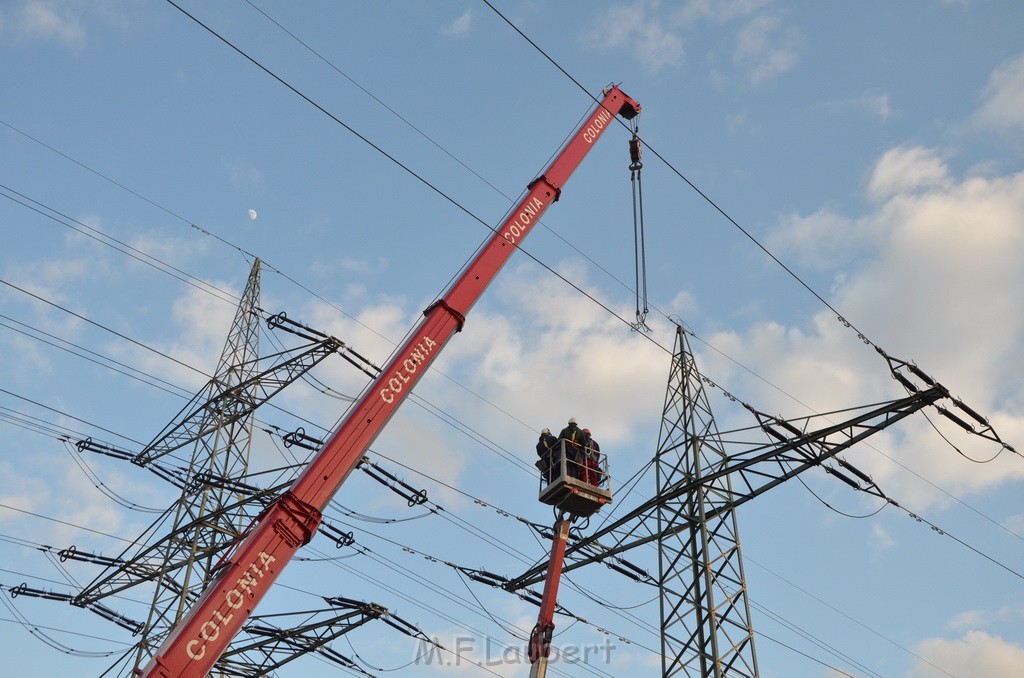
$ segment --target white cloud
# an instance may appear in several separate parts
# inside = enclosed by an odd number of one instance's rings
[[[634,456],[645,461],[653,452],[658,420],[670,356],[595,305],[579,305],[579,294],[552,276],[538,276],[532,263],[511,268],[497,280],[480,306],[468,317],[465,331],[454,336],[399,413],[400,423],[388,426],[372,450],[415,468],[427,468],[432,476],[452,486],[463,486],[466,474],[512,473],[523,479],[535,460],[532,443],[541,427],[560,429],[571,415],[590,427],[612,458],[613,470],[635,467]],[[398,341],[421,318],[414,301],[360,297],[345,305],[355,317],[342,317],[335,308],[319,301],[292,317],[337,337],[381,367]],[[317,367],[317,379],[344,393],[356,394],[368,380],[342,361],[327,360]],[[337,404],[312,393],[300,404],[287,407],[319,422],[337,416]],[[472,438],[455,431],[417,405],[421,399],[474,429],[480,437]],[[429,495],[446,507],[466,501],[444,486],[430,486]],[[586,286],[583,267],[562,266],[570,278]],[[676,298],[680,311],[692,305],[692,295],[680,291]],[[500,449],[507,440],[525,440],[529,443],[511,450]],[[664,323],[655,326],[661,340],[672,337]],[[518,469],[498,455],[516,457],[523,466]],[[618,308],[623,318],[632,319],[633,309]],[[286,391],[286,400],[300,395]]]
[[[876,551],[888,551],[896,546],[896,542],[890,534],[885,529],[880,523],[872,523],[872,534],[873,542],[872,544]]]
[[[994,70],[983,93],[983,103],[975,116],[975,121],[982,126],[1002,132],[1024,131],[1024,52],[1016,57],[1003,63]]]
[[[762,131],[762,125],[752,118],[750,114],[746,112],[741,113],[731,114],[726,117],[726,123],[729,133],[735,135],[743,135],[751,137],[755,137]]]
[[[467,9],[464,13],[447,25],[441,28],[441,34],[451,37],[456,37],[468,34],[472,26],[472,12]]]
[[[61,522],[53,525],[53,541],[60,545],[76,543],[81,547],[83,537],[81,531],[76,526],[88,526],[110,534],[134,534],[141,526],[126,527],[126,517],[123,510],[95,487],[92,480],[76,465],[66,466],[65,475],[55,485],[61,489],[52,492],[53,496],[49,505],[61,518]],[[104,482],[108,490],[126,490],[129,486],[120,470],[104,471]],[[134,498],[145,502],[152,497],[141,497],[138,492]],[[101,539],[90,535],[87,540]]]
[[[236,159],[237,160],[224,161],[224,165],[227,171],[231,183],[244,188],[253,189],[261,187],[264,179],[261,171],[256,167],[245,161]]]
[[[808,216],[788,215],[781,219],[775,231],[767,240],[768,248],[776,253],[785,255],[788,260],[795,259],[803,269],[832,270],[853,259],[869,241],[868,224],[860,223],[827,210],[821,210]]]
[[[643,438],[656,428],[670,356],[595,305],[580,306],[578,293],[551,276],[538,276],[530,263],[511,269],[497,281],[482,304],[468,317],[465,332],[455,335],[414,393],[480,431],[491,441],[534,439],[541,427],[561,428],[570,416],[578,416],[620,465],[626,453],[648,457],[654,448]],[[403,405],[403,426],[389,427],[378,444],[386,455],[402,449],[409,456],[426,449],[432,457],[429,465],[448,483],[458,485],[458,476],[482,463],[506,465],[481,445],[422,415],[412,403]],[[380,337],[401,338],[418,319],[419,312],[406,310],[404,301],[364,299],[355,319],[339,317],[337,310],[320,303],[303,315],[302,321],[336,336],[380,365],[393,350],[393,345]],[[351,382],[351,366],[327,360],[318,370],[318,378],[332,384]],[[531,466],[533,462],[532,444],[511,452]],[[312,416],[331,406],[321,399],[305,408]],[[570,279],[586,282],[582,267],[566,267]],[[681,308],[693,302],[688,294],[677,295]],[[671,336],[664,323],[656,328],[662,338]],[[619,308],[620,315],[632,320],[633,309]],[[419,457],[405,460],[415,467],[423,467]],[[450,378],[466,388],[454,388]]]
[[[79,50],[84,47],[86,40],[86,33],[80,17],[67,6],[59,7],[57,3],[40,0],[32,0],[23,4],[16,12],[14,26],[22,37],[31,40],[50,40],[58,42],[73,50]]]
[[[889,95],[883,91],[875,90],[869,90],[856,97],[824,103],[822,107],[831,113],[850,111],[876,119],[885,124],[893,114]]]
[[[737,45],[733,55],[734,64],[746,70],[750,82],[756,85],[775,78],[794,67],[798,59],[798,49],[801,38],[800,33],[794,28],[786,28],[778,16],[762,15],[751,20],[740,32],[737,38]]]
[[[56,520],[39,520],[34,529],[35,541],[53,545],[57,548],[73,544],[88,551],[94,541],[103,539],[92,534],[84,534],[76,526],[86,526],[113,534],[129,531],[142,530],[141,526],[130,526],[127,531],[124,512],[93,485],[93,480],[76,464],[63,465],[60,448],[51,448],[43,452],[28,456],[32,458],[18,469],[8,464],[0,464],[6,483],[6,492],[0,495],[0,502],[19,510],[60,518]],[[131,481],[114,466],[104,468],[104,487],[145,503],[145,498],[138,492],[133,492]],[[18,511],[0,511],[0,525],[7,521],[24,525],[25,520],[35,520]],[[53,473],[56,468],[63,468],[63,475]],[[90,468],[96,459],[85,459]]]
[[[471,389],[527,422],[534,431],[544,427],[561,428],[571,415],[579,418],[610,452],[650,423],[652,412],[659,412],[664,389],[650,392],[649,384],[663,384],[667,374],[668,356],[592,303],[580,308],[578,294],[560,281],[549,276],[534,276],[527,264],[513,269],[500,278],[490,295],[504,303],[501,316],[480,308],[467,322],[467,331],[451,344],[443,357],[444,370],[460,377]],[[563,266],[563,274],[586,287],[584,271],[576,266]],[[632,320],[633,309],[620,308],[619,315]],[[543,386],[537,384],[537,374],[545,375]],[[634,450],[647,455],[652,450]],[[670,336],[662,325],[662,336]],[[575,309],[566,315],[565,308]]]
[[[1020,514],[1016,514],[1006,518],[1003,524],[1003,527],[1012,532],[1019,537],[1024,537],[1024,515]]]
[[[770,0],[689,0],[674,15],[675,22],[680,25],[688,25],[703,20],[708,20],[716,22],[725,22],[748,16],[767,5]]]
[[[340,264],[340,268],[345,271],[362,275],[368,275],[386,270],[387,264],[385,257],[378,257],[373,260],[362,258],[343,257]]]
[[[861,97],[858,101],[862,109],[877,117],[883,122],[887,121],[891,114],[889,98],[887,94],[879,92],[870,92]]]
[[[90,276],[97,274],[94,265],[96,260],[86,256],[34,261],[17,267],[13,267],[8,274],[14,283],[26,290],[43,298],[59,303],[65,303],[74,296],[74,283],[88,280]]]
[[[167,235],[154,230],[133,234],[128,242],[132,247],[161,262],[180,267],[200,257],[208,251],[209,243],[207,239],[185,238]],[[144,265],[135,259],[130,259],[128,265],[133,268],[138,268]]]
[[[10,507],[16,511],[6,510],[0,511],[0,526],[9,523],[15,524],[24,520],[23,515],[17,511],[36,511],[39,505],[45,504],[48,497],[46,485],[41,476],[31,476],[20,473],[18,468],[8,462],[0,462],[0,469],[6,482],[4,486],[0,488],[0,503]]]
[[[688,291],[680,291],[672,300],[668,306],[667,312],[671,315],[676,315],[684,318],[695,315],[698,309],[697,301],[695,295]]]
[[[214,372],[236,309],[234,304],[213,296],[202,290],[189,286],[183,295],[174,301],[171,312],[171,318],[180,334],[174,339],[156,340],[145,337],[134,337],[161,352],[174,357],[178,362],[172,364],[155,353],[133,346],[126,346],[123,342],[113,341],[109,347],[111,355],[132,365],[143,371],[155,374],[174,383],[196,390],[207,382],[208,378],[184,365],[190,365],[207,374]],[[240,295],[241,291],[224,282],[213,282],[214,286]]]
[[[591,47],[617,48],[628,47],[636,59],[650,72],[655,73],[669,67],[682,66],[686,57],[683,33],[699,31],[702,23],[722,24],[745,21],[745,25],[739,30],[732,63],[743,71],[747,80],[756,85],[776,77],[792,68],[796,64],[801,37],[799,31],[784,24],[778,15],[758,12],[769,5],[769,0],[692,0],[680,8],[664,12],[660,2],[651,1],[611,6],[597,18],[592,28],[584,34],[584,41]],[[709,71],[713,79],[725,79],[725,75],[715,67]]]
[[[790,219],[778,239],[803,254],[826,256],[830,246],[841,247],[845,239],[860,248],[860,259],[842,274],[830,302],[890,354],[914,361],[975,409],[988,416],[1001,436],[1018,447],[1024,438],[1024,390],[1018,376],[1024,369],[1024,324],[1018,311],[1024,304],[1024,230],[1024,173],[1002,177],[954,179],[947,168],[930,150],[901,148],[882,155],[870,187],[877,204],[875,211],[850,222],[857,234],[831,235],[823,224],[842,229],[843,217],[832,215]],[[737,356],[778,388],[823,410],[901,396],[883,361],[829,312],[821,312],[804,328],[761,322],[742,332],[720,333],[708,341],[730,355]],[[990,464],[971,464],[941,440],[923,417],[915,417],[871,440],[870,444],[958,496],[973,493],[1022,478],[1024,471],[1009,452]],[[855,463],[870,474],[889,495],[921,511],[942,498],[880,454],[859,454]],[[708,375],[728,374],[730,389],[756,405],[791,416],[803,414],[801,406],[711,355]],[[967,457],[981,460],[990,458],[1000,448],[978,437],[961,435],[941,416],[931,417]],[[847,256],[837,256],[834,265],[849,266]],[[826,240],[818,249],[813,241],[818,235]]]
[[[643,3],[632,5],[618,5],[610,8],[598,18],[595,24],[584,36],[585,43],[594,48],[632,46],[633,55],[649,72],[657,72],[666,67],[677,66],[683,62],[685,54],[681,38],[666,28],[666,22],[655,16],[657,6]]]
[[[917,147],[910,148],[900,147],[887,151],[877,163],[869,183],[869,193],[874,200],[881,200],[905,192],[921,189],[939,188],[949,183],[948,169],[943,161],[934,151]]]
[[[994,610],[972,610],[963,612],[952,619],[948,624],[949,628],[956,630],[978,630],[999,623],[1009,623],[1014,622],[1024,617],[1024,608],[1008,606],[1004,606]]]
[[[1003,639],[980,631],[970,631],[958,640],[934,638],[923,641],[916,646],[915,651],[922,658],[914,667],[910,675],[914,678],[937,678],[941,676],[960,675],[976,678],[1004,678],[1008,676],[1024,675],[1024,648]]]
[[[464,484],[463,474],[473,461],[478,461],[481,454],[473,455],[464,453],[463,444],[452,444],[453,433],[448,427],[439,425],[439,421],[408,401],[403,407],[402,425],[389,427],[374,444],[373,449],[382,452],[385,456],[416,469],[426,470],[430,476],[444,484],[431,485],[428,491],[429,498],[450,510],[466,504],[466,498],[453,488]],[[406,478],[414,487],[424,487],[425,481],[415,475]],[[385,498],[397,506],[405,502],[390,492]],[[390,461],[384,460],[384,466],[391,466]]]
[[[956,630],[976,630],[987,625],[987,616],[985,612],[978,610],[972,610],[963,612],[952,619],[949,623],[949,627]]]

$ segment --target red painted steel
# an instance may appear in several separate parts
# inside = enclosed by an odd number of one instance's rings
[[[461,328],[467,313],[550,204],[558,199],[560,190],[595,142],[612,123],[616,114],[630,120],[640,112],[640,105],[613,85],[605,91],[604,97],[542,176],[530,184],[528,193],[440,301],[427,309],[418,327],[350,411],[289,490],[260,516],[251,530],[224,563],[221,572],[169,636],[140,675],[148,677],[202,677],[208,673],[280,573],[302,545],[309,542],[319,525],[322,511],[451,336]]]
[[[555,626],[553,618],[557,602],[557,596],[571,520],[560,517],[554,524],[551,551],[546,574],[545,584],[536,625],[532,631],[529,643],[529,655],[531,662],[531,678],[544,678],[550,653],[550,644]]]

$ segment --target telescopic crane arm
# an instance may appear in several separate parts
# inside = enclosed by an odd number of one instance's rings
[[[554,525],[551,551],[546,573],[545,586],[538,614],[538,620],[531,633],[528,650],[531,663],[530,678],[545,678],[550,654],[550,649],[554,626],[554,614],[557,603],[557,596],[571,520],[564,513],[559,516]]]
[[[310,541],[321,520],[322,511],[452,335],[462,328],[467,313],[548,207],[558,199],[562,186],[617,115],[630,120],[640,113],[640,105],[613,85],[543,174],[529,185],[527,194],[446,293],[424,312],[424,318],[352,408],[288,491],[262,513],[252,529],[220,566],[220,573],[168,637],[139,675],[162,678],[206,676],[299,548]]]

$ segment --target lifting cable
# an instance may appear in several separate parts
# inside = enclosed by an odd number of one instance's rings
[[[653,330],[645,323],[648,309],[647,281],[641,171],[642,167],[641,157],[642,153],[640,137],[638,135],[638,119],[636,118],[630,123],[633,135],[629,142],[630,162],[629,166],[632,195],[634,241],[635,263],[636,322],[630,325],[634,330],[649,333]]]

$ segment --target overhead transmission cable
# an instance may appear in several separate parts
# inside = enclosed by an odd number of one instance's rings
[[[384,562],[382,564],[411,579],[423,578],[414,571],[413,576],[408,574],[410,570],[381,555],[377,554]],[[423,557],[432,562],[439,563],[456,569],[455,564],[408,547],[401,547],[407,552],[414,553]],[[644,649],[652,653],[657,654],[656,650],[637,641],[631,640],[620,634],[615,635],[630,644]],[[614,633],[609,631],[575,615],[569,615],[574,618],[601,631],[609,634]],[[481,611],[475,613],[493,619],[490,611],[481,607]],[[652,626],[649,630],[652,634],[657,635],[657,629]],[[526,635],[526,629],[519,629]],[[502,621],[506,624],[511,624],[506,620]]]
[[[495,229],[453,198],[442,191],[419,174],[345,123],[251,56],[171,0],[166,1],[218,39],[283,85],[390,160],[447,201],[490,230]],[[796,278],[810,291],[835,312],[841,321],[855,330],[863,341],[872,346],[891,363],[889,356],[880,348],[847,321],[819,295],[755,239],[716,204],[712,201],[654,149],[654,154],[713,205],[719,211]],[[519,248],[530,258],[627,325],[634,326],[606,305],[542,262],[524,249]],[[488,6],[537,49],[578,86],[585,91],[583,86],[487,1]],[[647,338],[668,353],[667,348],[647,336]],[[731,394],[722,389],[726,396],[735,399]],[[1003,443],[1003,449],[1014,449]],[[718,386],[709,381],[711,385]]]
[[[638,286],[638,290],[639,288],[641,286]],[[172,4],[173,4],[173,3],[172,2]]]
[[[182,396],[187,391],[159,377],[130,366],[125,363],[103,355],[86,347],[0,313],[0,318],[20,326],[16,327],[0,321],[0,326],[85,360],[166,392],[173,395]]]
[[[52,148],[52,147],[45,144],[37,139],[36,139],[30,135],[27,134],[16,128],[15,128],[7,123],[0,121],[0,124],[3,124],[18,132],[18,133],[22,134],[28,138],[32,139],[32,140],[37,142],[59,154],[68,159],[85,168],[108,180],[113,182],[116,185],[120,186],[126,190],[133,193],[133,194],[138,195],[142,198],[148,202],[157,206],[171,214],[175,214],[172,212],[171,212],[165,208],[161,207],[163,206],[155,205],[157,204],[147,198],[145,198],[137,193],[128,189],[122,185],[117,183],[101,174],[100,174],[89,168],[83,164],[73,159],[57,150]],[[585,296],[596,302],[596,299],[595,299],[584,291],[578,287],[571,283],[559,274],[543,264],[540,264],[543,266],[553,273],[558,277],[562,279],[576,289]],[[191,225],[194,227],[195,227],[202,232],[208,235],[210,235],[226,243],[227,244],[231,245],[237,249],[239,249],[237,245],[233,245],[232,243],[229,243],[221,238],[218,237],[202,228],[198,227],[194,224],[189,224]],[[275,272],[282,274],[282,276],[303,288],[304,289],[306,289],[319,298],[323,298],[321,297],[320,297],[313,292],[309,290],[305,287],[300,284],[302,283],[299,283],[288,276],[279,271],[274,270],[276,271]],[[613,315],[618,318],[619,318],[620,321],[626,322],[625,319],[622,318],[613,312],[605,306],[599,302],[596,303],[598,303],[606,310],[607,310]],[[536,47],[535,43],[534,43],[528,38],[524,35],[523,37]],[[703,342],[703,340],[702,340],[694,334],[691,331],[690,334],[694,336],[697,339]],[[660,344],[659,343],[659,347],[667,351],[667,350],[664,346],[660,346]],[[750,371],[748,367],[742,366],[742,367],[748,371]],[[561,68],[557,63],[555,65],[559,67],[559,69],[564,71],[564,69],[561,69]],[[763,380],[763,377],[759,377],[761,376],[754,374],[759,378]],[[256,256],[249,253],[245,253],[250,256]],[[504,20],[504,16],[501,15],[500,12],[498,13]],[[573,80],[578,86],[579,84],[577,81]],[[772,386],[777,389],[778,389],[778,387],[774,385]],[[546,52],[545,55],[550,61],[550,57],[547,57]],[[735,360],[731,358],[728,359],[733,360],[734,363],[735,361]],[[179,217],[181,216],[177,217],[180,218],[184,220],[183,217]],[[571,78],[571,76],[568,76],[568,73],[566,73],[567,76]],[[717,386],[717,385],[712,383],[713,386]],[[731,395],[727,393],[726,393],[727,396]],[[555,63],[553,60],[552,59],[552,63]],[[460,384],[464,389],[465,387]],[[494,9],[493,6],[489,5],[490,6]],[[714,347],[712,346],[710,347],[714,349]],[[790,395],[789,397],[792,397],[790,398],[794,397]],[[527,254],[532,257],[532,255]],[[343,313],[344,313],[344,311],[340,311]],[[707,344],[707,342],[705,342],[703,343]],[[543,50],[540,51],[543,53]],[[211,30],[209,29],[207,28],[207,30]],[[186,223],[188,223],[186,219]],[[485,223],[483,222],[481,221],[481,223]],[[371,327],[371,331],[373,331]],[[506,19],[505,19],[506,21],[508,20]],[[514,25],[513,28],[515,28]],[[517,31],[519,30],[517,29],[516,29]],[[221,38],[222,40],[224,39],[222,38]],[[236,50],[238,49],[236,48],[235,48]],[[431,188],[433,188],[432,185]],[[783,393],[785,393],[784,390]],[[390,157],[392,156],[387,156]],[[438,189],[433,189],[436,190]],[[454,382],[457,383],[459,382]]]
[[[173,3],[172,2],[172,4],[173,4]],[[589,295],[588,294],[588,296],[589,296]]]
[[[839,319],[858,332],[858,336],[874,347],[877,346],[871,342],[851,324],[827,301],[783,262],[778,258],[704,192],[692,182],[667,159],[649,144],[645,143],[648,151],[652,153],[714,209],[753,243],[824,305],[835,313]],[[509,19],[488,0],[481,0],[514,31],[518,34],[592,100],[598,101],[590,91],[575,77]],[[620,120],[620,124],[627,125]]]
[[[929,521],[926,520],[904,508],[903,510],[907,511],[908,515],[914,518],[920,522],[923,522],[927,524],[935,531],[941,535],[949,536],[962,545],[967,546],[971,550],[985,557],[995,564],[1020,577],[1023,576],[988,556],[979,550],[967,544],[961,540],[946,532]],[[422,473],[414,469],[410,467],[406,467],[415,472]],[[481,500],[477,500],[477,503],[487,504]],[[602,604],[607,606],[604,602],[596,601]],[[895,502],[891,502],[898,506],[900,505]],[[495,507],[500,513],[504,513],[500,510]],[[431,477],[429,475],[423,474],[427,477]],[[386,458],[386,455],[379,455]],[[435,479],[434,478],[435,482],[440,482]],[[468,494],[467,494],[467,496],[473,496]],[[454,489],[458,488],[451,488]]]
[[[414,397],[413,400],[427,411],[467,435],[478,438],[478,440],[485,441],[485,446],[515,465],[521,469],[532,473],[533,469],[531,468],[512,454],[504,450],[496,443],[485,438],[480,433],[476,432],[472,428],[451,415],[447,414],[443,411],[422,398]],[[135,345],[155,353],[160,356],[182,365],[186,364],[178,360],[173,358],[167,354],[157,350],[142,342],[132,339],[126,335],[115,331],[105,325],[92,320],[87,317],[58,304],[26,290],[18,286],[0,279],[0,283],[5,284],[34,298],[45,303],[49,304],[62,311],[96,326],[134,344]],[[209,378],[208,374],[190,365],[187,365],[191,369],[197,372],[207,378]],[[99,429],[112,433],[112,432],[94,424],[89,424]],[[298,415],[282,410],[287,414],[300,418]],[[96,355],[100,355],[88,349],[81,349]],[[15,397],[20,397],[27,399],[7,391],[7,393]],[[60,414],[74,418],[66,413],[60,412]],[[143,445],[143,443],[136,441],[131,441],[139,445]],[[15,320],[20,326],[25,324]],[[124,364],[116,361],[111,361],[117,364]],[[160,380],[169,385],[168,381]],[[38,405],[35,401],[28,401]],[[279,406],[273,406],[280,410]],[[79,356],[88,359],[90,359],[84,356]],[[108,364],[104,366],[109,368]],[[6,392],[1,389],[0,392]]]
[[[938,671],[950,675],[940,667],[934,664],[913,650],[884,635],[869,625],[855,618],[846,612],[822,599],[799,585],[762,564],[756,560],[745,556],[745,562],[749,562],[806,596],[829,609],[880,639],[890,644],[897,649],[913,657],[917,660],[930,665]]]
[[[354,86],[446,155],[511,204],[514,199],[485,178],[466,163],[445,148],[416,125],[361,84],[307,42],[303,40],[264,10],[249,0],[244,1],[277,27]],[[539,224],[552,235],[567,245],[610,278],[623,287],[628,290],[629,286],[584,252],[575,247],[562,235],[548,226],[542,219]]]
[[[237,304],[238,298],[163,261],[149,255],[143,251],[116,238],[39,202],[5,185],[0,184],[0,195],[87,237],[110,247],[144,264],[176,278],[182,282],[199,290],[209,293],[223,301]]]
[[[8,281],[0,279],[0,283],[43,303],[58,309],[87,323],[121,338],[138,347],[155,354],[204,377],[209,378],[209,375],[198,368],[143,343],[98,322],[92,320],[87,317],[68,308],[42,297]]]
[[[647,148],[674,174],[691,188],[709,205],[738,230],[758,248],[835,315],[836,319],[843,325],[852,330],[863,343],[871,347],[889,363],[890,370],[894,371],[892,357],[887,354],[883,348],[870,339],[821,295],[747,230],[708,195],[698,187],[655,148],[647,144]],[[502,13],[488,0],[482,0],[488,7],[591,99],[597,102],[596,97],[562,66]],[[995,436],[993,439],[1001,444],[1000,454],[1005,449],[1024,458],[1024,454],[1018,451]],[[975,419],[991,430],[987,420],[979,415]],[[954,400],[957,406],[971,413],[976,414],[961,402]],[[961,426],[970,432],[976,433],[969,423],[964,422]],[[616,122],[629,130],[629,124],[615,117]],[[946,437],[942,436],[944,441],[962,454]],[[951,419],[956,420],[940,408],[941,412]]]
[[[448,517],[446,514],[445,517]],[[479,536],[478,534],[477,536]]]
[[[493,226],[393,155],[339,118],[256,59],[196,17],[171,0],[164,0],[194,22],[265,73],[322,113],[421,183],[457,209],[492,232],[496,230]],[[581,294],[586,297],[627,326],[631,326],[631,322],[604,303],[558,272],[522,247],[517,245],[518,250]],[[647,336],[649,341],[671,355],[671,350]]]
[[[604,601],[599,601],[595,600],[595,602],[599,602],[597,603],[604,605],[602,606],[614,608],[617,606],[612,606]],[[576,588],[586,595],[586,592],[579,589],[579,587],[574,585],[574,588]],[[480,501],[476,502],[479,503],[483,504],[485,502]],[[409,551],[408,547],[402,547],[404,548]],[[414,469],[409,469],[417,472],[419,472]],[[498,508],[500,514],[501,513],[503,513]],[[504,515],[508,515],[507,513]],[[380,455],[383,456],[385,455]]]
[[[0,120],[0,124],[2,124],[56,153],[108,181],[139,197],[149,203],[157,207],[174,216],[205,234],[215,238],[241,251],[248,257],[253,258],[257,256],[249,252],[243,250],[238,246],[229,242],[201,227],[200,227],[174,212],[160,205],[154,201],[142,195],[119,183],[103,174],[96,171],[66,154],[13,126]],[[531,258],[554,275],[568,284],[579,293],[595,302],[605,310],[625,324],[631,326],[633,325],[624,318],[619,315],[574,283],[573,283],[547,265],[540,261],[524,250],[525,254]],[[271,265],[267,264],[268,268],[297,285],[301,288],[309,292],[318,298],[329,304],[343,314],[350,318],[342,309],[338,309],[335,305],[314,292],[281,271],[277,270]],[[446,195],[430,184],[426,184],[433,190],[447,199],[454,204],[458,205],[461,209],[472,216],[480,223],[486,227],[493,230],[488,224],[468,211],[468,210],[457,203],[451,198]],[[469,392],[494,407],[497,407],[492,403],[478,394],[470,391]],[[445,375],[443,376],[462,388],[468,390],[465,386]],[[653,341],[657,345],[664,351],[669,352],[667,348]],[[398,162],[398,165],[409,172],[408,168]],[[424,181],[417,173],[411,173],[417,178]],[[380,336],[373,328],[366,328]],[[393,157],[385,153],[385,156],[394,161]],[[367,140],[357,133],[355,134],[365,141]],[[379,151],[378,147],[367,141],[372,146]],[[358,319],[354,319],[357,323],[362,324]],[[506,410],[501,410],[510,416],[511,416]],[[530,427],[520,420],[519,421],[525,426]],[[339,123],[349,129],[349,128],[339,121]],[[205,28],[210,29],[199,23]],[[239,52],[238,48],[234,48]]]

